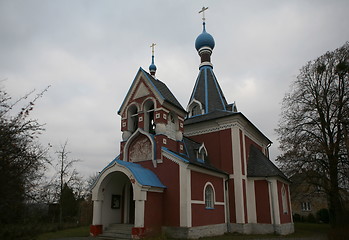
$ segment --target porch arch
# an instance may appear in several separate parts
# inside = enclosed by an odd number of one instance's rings
[[[163,192],[165,187],[154,173],[148,169],[143,168],[141,165],[120,160],[116,158],[101,172],[98,178],[92,187],[92,199],[94,204],[93,215],[93,225],[101,225],[105,227],[112,223],[112,217],[118,217],[117,214],[113,215],[107,212],[109,211],[111,206],[112,192],[110,188],[119,190],[119,193],[123,186],[129,185],[132,189],[134,204],[134,227],[144,227],[144,218],[145,202],[147,199],[147,192],[150,191]],[[120,210],[120,219],[122,218],[122,213]],[[126,218],[130,216],[126,216]]]

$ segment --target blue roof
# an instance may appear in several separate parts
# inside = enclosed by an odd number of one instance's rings
[[[145,168],[138,164],[130,162],[123,161],[118,159],[113,160],[115,161],[122,166],[124,166],[130,170],[138,182],[142,185],[150,186],[155,187],[166,188],[166,186],[162,184],[158,177],[157,177],[155,173],[150,170]]]
[[[210,34],[206,32],[205,26],[205,22],[203,22],[203,31],[196,39],[195,43],[195,47],[197,51],[201,48],[204,47],[210,47],[212,49],[214,48],[215,44],[214,38]]]

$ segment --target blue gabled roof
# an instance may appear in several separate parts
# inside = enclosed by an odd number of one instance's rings
[[[115,159],[116,163],[120,164],[120,165],[124,166],[130,170],[137,181],[142,185],[156,187],[162,188],[166,188],[166,186],[162,184],[158,177],[157,177],[155,173],[150,170],[145,168],[138,164],[130,162],[123,161],[118,159]]]

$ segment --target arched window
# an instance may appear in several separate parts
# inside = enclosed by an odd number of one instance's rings
[[[209,209],[215,208],[214,207],[214,191],[211,185],[207,185],[205,189],[205,207]]]
[[[287,192],[284,184],[283,183],[281,190],[282,200],[282,204],[283,212],[284,214],[288,214],[288,209],[287,196]]]
[[[144,114],[145,118],[144,127],[145,128],[144,130],[152,134],[155,134],[155,129],[154,112],[154,104],[152,100],[147,100],[144,105]]]
[[[135,132],[138,127],[138,110],[136,105],[133,105],[129,107],[128,112],[128,129],[131,133]]]

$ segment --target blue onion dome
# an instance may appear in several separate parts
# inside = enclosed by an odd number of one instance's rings
[[[157,69],[155,64],[151,64],[149,67],[149,71],[156,71]]]
[[[149,71],[151,72],[155,72],[157,69],[155,64],[154,63],[154,56],[152,56],[152,62],[150,66],[149,67]]]
[[[210,34],[206,32],[205,26],[205,22],[203,22],[203,32],[196,38],[195,45],[196,50],[199,51],[200,48],[204,47],[208,47],[212,49],[212,51],[215,45],[215,43],[214,38]]]

